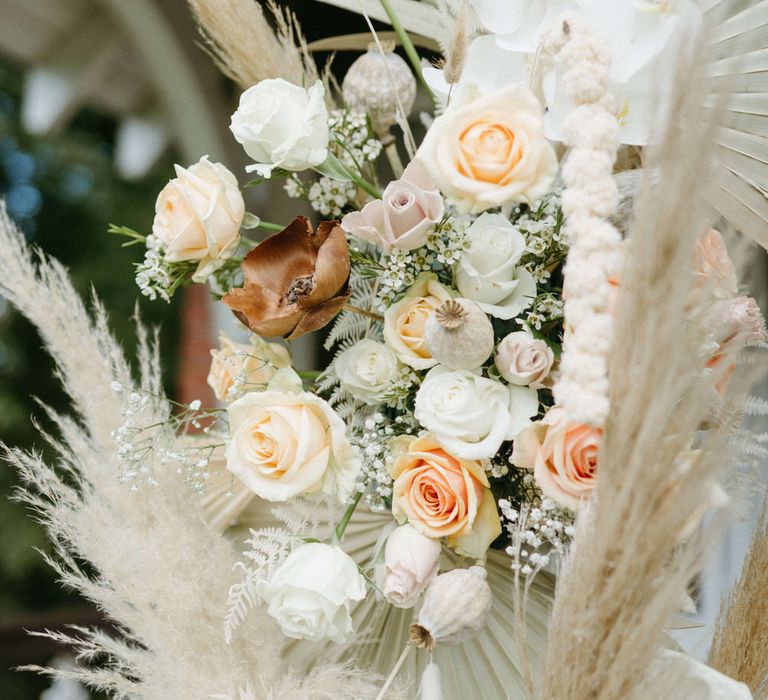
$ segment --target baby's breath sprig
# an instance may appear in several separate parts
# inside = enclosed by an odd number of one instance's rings
[[[136,265],[135,279],[142,294],[153,300],[159,297],[168,303],[179,287],[191,278],[197,267],[196,261],[167,261],[162,243],[152,234],[145,238],[146,248],[144,260]]]
[[[363,433],[355,441],[362,457],[362,467],[355,486],[372,510],[381,511],[391,508],[392,490],[392,480],[388,468],[391,457],[390,442],[395,436],[414,434],[414,428],[406,424],[407,420],[405,416],[399,416],[392,421],[382,413],[377,412],[365,421]]]
[[[146,390],[131,390],[125,398],[121,426],[111,434],[117,445],[117,452],[120,468],[117,477],[134,491],[143,485],[156,485],[156,469],[173,463],[192,489],[198,492],[204,491],[209,474],[210,461],[217,449],[224,447],[227,433],[224,409],[201,409],[201,402],[196,400],[186,404],[170,401]],[[153,406],[166,401],[177,408],[177,412],[150,423],[146,422],[146,416],[156,413]],[[119,382],[113,381],[111,389],[117,393],[128,391]],[[201,433],[200,437],[190,433]]]

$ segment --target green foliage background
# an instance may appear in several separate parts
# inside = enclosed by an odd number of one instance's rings
[[[134,185],[116,179],[111,160],[116,124],[112,119],[88,112],[81,113],[62,135],[43,140],[24,133],[18,123],[23,76],[17,68],[0,62],[0,195],[6,198],[11,214],[33,243],[69,267],[78,291],[86,298],[93,288],[109,310],[115,334],[131,354],[133,346],[132,316],[138,295],[132,275],[133,265],[143,254],[139,247],[121,248],[122,240],[105,233],[108,222],[119,222],[141,231],[150,230],[156,194],[171,174],[171,157],[159,165],[153,175]],[[4,631],[17,626],[32,627],[51,610],[83,608],[86,604],[73,594],[63,591],[35,548],[48,549],[45,533],[30,517],[24,506],[9,500],[18,482],[10,467],[0,463],[0,625]],[[52,360],[47,356],[34,329],[0,297],[0,439],[8,445],[47,450],[30,419],[43,417],[35,398],[58,409],[66,409],[66,400],[52,375]],[[173,393],[178,322],[178,300],[170,305],[139,300],[141,316],[149,323],[161,323],[167,389]],[[48,682],[31,675],[12,672],[4,667],[0,669],[0,697],[9,700],[35,699]],[[0,661],[7,659],[9,650],[0,649]],[[50,659],[26,659],[43,663]]]

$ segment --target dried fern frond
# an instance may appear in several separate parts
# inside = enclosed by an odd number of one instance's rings
[[[712,667],[729,676],[745,683],[750,688],[756,700],[765,700],[768,696],[768,504],[766,501],[759,524],[751,542],[740,576],[727,598],[723,600],[717,621],[708,660]]]
[[[684,127],[666,129],[659,146],[650,155],[648,172],[657,171],[655,187],[648,177],[636,203],[623,267],[610,367],[610,413],[599,458],[599,477],[594,500],[580,512],[573,548],[557,586],[542,695],[545,700],[625,700],[631,698],[651,663],[658,635],[669,622],[699,564],[698,550],[690,534],[707,508],[727,462],[727,442],[736,422],[739,397],[725,398],[717,415],[713,415],[713,376],[708,371],[700,319],[708,304],[705,294],[695,295],[690,271],[695,241],[705,229],[706,195],[701,185],[712,165],[715,124],[705,124],[695,106],[701,103],[700,95],[680,77],[667,123]],[[689,75],[697,66],[688,64],[677,76]],[[707,422],[710,427],[702,439],[700,427]]]
[[[267,3],[276,23],[276,31],[272,28],[260,3],[253,0],[187,0],[197,23],[206,48],[221,71],[244,89],[268,78],[281,78],[298,85],[312,85],[318,77],[316,66],[311,58],[295,17],[290,11],[279,8],[272,2]]]

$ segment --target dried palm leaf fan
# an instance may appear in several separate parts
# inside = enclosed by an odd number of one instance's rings
[[[767,1],[702,0],[701,5],[707,16],[725,21],[712,22],[712,48],[715,58],[707,70],[714,88],[722,87],[732,93],[719,120],[722,126],[718,133],[717,167],[712,176],[716,185],[711,202],[718,212],[737,229],[768,249],[768,53],[768,5]],[[707,99],[707,107],[715,107],[717,97],[713,95]]]

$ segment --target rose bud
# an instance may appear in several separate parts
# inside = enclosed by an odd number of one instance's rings
[[[382,589],[385,599],[394,606],[400,608],[412,608],[420,595],[437,574],[439,557],[441,549],[440,540],[423,535],[410,525],[406,524],[395,529],[388,538],[385,549],[385,576]]]
[[[336,222],[322,221],[315,233],[306,217],[298,217],[282,231],[266,239],[250,252],[243,261],[244,287],[230,290],[223,298],[224,303],[231,308],[238,319],[256,333],[263,336],[282,336],[293,339],[324,326],[339,313],[349,297],[350,262],[345,234]]]
[[[504,379],[510,383],[516,385],[529,386],[536,389],[544,387],[544,381],[549,374],[554,360],[554,353],[543,340],[537,339],[525,331],[509,333],[499,344],[495,360],[496,366]]]
[[[444,206],[442,198],[420,163],[413,161],[407,168],[400,179],[390,182],[384,191],[381,199],[371,201],[359,212],[352,212],[345,215],[342,221],[343,228],[358,238],[381,245],[387,253],[395,246],[405,250],[411,250],[425,245],[428,237],[444,214]]]

